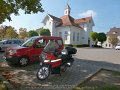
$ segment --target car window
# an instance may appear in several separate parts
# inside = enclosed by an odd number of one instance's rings
[[[18,44],[18,41],[17,40],[13,40],[13,44]]]
[[[36,42],[36,47],[39,48],[43,48],[46,44],[46,40],[45,39],[41,39]]]
[[[33,45],[35,41],[35,38],[31,38],[29,39],[22,44],[21,46],[25,47],[29,47]]]
[[[6,44],[12,44],[12,42],[13,41],[10,40],[6,41]]]
[[[57,43],[60,45],[58,46],[62,46],[63,43],[62,40],[57,40]]]

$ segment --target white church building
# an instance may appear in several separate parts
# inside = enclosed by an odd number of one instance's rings
[[[45,17],[42,22],[44,26],[42,27],[48,29],[49,29],[51,33],[51,36],[59,36],[63,38],[64,44],[68,44],[77,45],[87,44],[91,45],[92,43],[92,41],[90,37],[90,32],[94,31],[92,30],[94,25],[95,25],[93,20],[92,17],[88,17],[77,19],[76,19],[71,16],[70,15],[71,9],[69,5],[67,4],[64,11],[64,16],[63,16],[59,18],[55,16],[49,14],[48,13]]]

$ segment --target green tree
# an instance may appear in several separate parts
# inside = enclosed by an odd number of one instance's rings
[[[18,15],[19,15],[19,11],[20,9],[24,11],[26,15],[27,14],[36,13],[40,12],[44,12],[43,8],[42,7],[41,0],[0,0],[0,23],[4,22],[5,20],[6,19],[10,21],[11,19],[11,14]]]
[[[90,36],[94,42],[94,45],[98,44],[97,43],[98,33],[96,32],[92,32],[91,31]]]
[[[106,41],[107,38],[105,33],[98,33],[98,38],[97,38],[100,43],[101,41],[101,47],[103,43],[105,41]]]
[[[6,30],[5,26],[0,26],[0,40],[4,39],[6,34]]]
[[[18,38],[18,34],[17,34],[15,29],[14,28],[10,26],[10,28],[9,26],[6,30],[6,38],[10,39],[14,38]]]
[[[38,36],[38,33],[36,31],[32,30],[28,32],[28,35],[29,37]]]
[[[51,36],[50,31],[49,29],[44,29],[42,28],[40,32],[40,35],[43,36]]]
[[[108,42],[112,44],[112,46],[115,46],[119,40],[118,41],[117,35],[111,34],[110,36],[109,34],[108,41]]]
[[[19,31],[19,37],[20,39],[24,39],[28,37],[27,29],[25,28],[20,28]]]
[[[43,28],[44,27],[36,29],[36,31],[39,35],[40,37],[40,32]]]

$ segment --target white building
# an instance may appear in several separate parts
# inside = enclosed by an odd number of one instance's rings
[[[64,16],[63,16],[59,18],[49,14],[46,15],[42,22],[44,24],[44,28],[46,28],[50,30],[52,36],[60,36],[62,37],[65,44],[74,44],[72,45],[81,44],[87,44],[91,45],[92,44],[90,36],[90,31],[91,33],[94,25],[94,21],[93,21],[92,17],[88,17],[77,19],[75,19],[71,16],[70,15],[71,9],[69,5],[67,4],[65,9],[64,12]]]

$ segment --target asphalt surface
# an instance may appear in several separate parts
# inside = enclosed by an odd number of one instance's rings
[[[71,67],[65,72],[61,74],[63,75],[50,75],[50,77],[44,81],[41,81],[36,78],[36,74],[38,67],[39,69],[39,64],[38,62],[34,63],[31,63],[29,66],[25,67],[15,67],[17,66],[11,67],[16,75],[13,79],[17,81],[20,85],[19,84],[17,90],[70,90],[84,80],[93,74],[100,69],[103,68],[107,69],[120,71],[120,50],[108,49],[103,49],[85,48],[79,48],[77,54],[74,56],[75,60],[75,61],[72,67]]]

